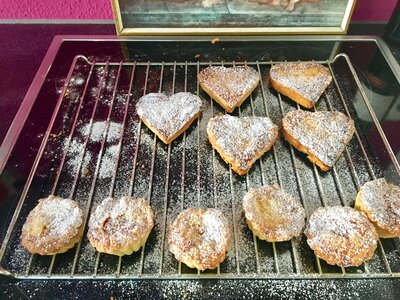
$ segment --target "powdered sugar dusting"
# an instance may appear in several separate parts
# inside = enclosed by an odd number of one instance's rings
[[[106,122],[104,121],[97,121],[92,124],[92,126],[90,134],[90,140],[94,142],[97,142],[102,140],[106,127]],[[108,130],[107,141],[111,142],[117,140],[119,137],[121,133],[121,124],[114,122],[110,122],[109,125]],[[85,124],[80,130],[81,135],[85,135],[89,134],[90,125],[89,124]]]
[[[162,133],[165,137],[170,138],[175,134],[192,118],[199,113],[202,105],[202,101],[199,97],[191,93],[180,92],[168,97],[161,93],[151,93],[144,96],[137,102],[137,112],[140,117],[148,122],[152,126]]]
[[[169,248],[178,260],[189,264],[193,264],[201,270],[208,269],[214,269],[224,259],[226,250],[230,239],[229,232],[228,222],[219,210],[213,209],[206,210],[189,208],[178,215],[171,227],[168,239]]]
[[[63,199],[59,197],[49,196],[48,198],[39,200],[39,204],[30,212],[22,230],[22,244],[30,249],[34,249],[41,253],[50,253],[55,252],[66,244],[78,234],[78,229],[82,224],[82,211],[77,205],[75,201],[68,199]]]
[[[377,246],[378,235],[373,225],[369,221],[365,214],[361,213],[350,207],[346,207],[334,206],[335,207],[318,208],[310,218],[305,230],[305,234],[308,238],[307,242],[317,255],[331,264],[336,264],[340,266],[358,266],[363,262],[371,258]]]
[[[107,114],[112,100],[109,83],[105,89],[98,89],[104,68],[97,67],[89,84],[77,125],[68,149],[65,138],[72,123],[74,116],[61,106],[63,134],[52,133],[44,161],[45,165],[37,176],[40,183],[46,180],[42,194],[47,197],[52,187],[54,177],[61,161],[63,149],[68,151],[55,194],[68,196],[72,192],[73,180],[77,178],[74,198],[82,208],[91,205],[90,216],[102,200],[114,189],[114,198],[130,195],[148,198],[155,211],[156,226],[152,230],[143,252],[139,251],[122,258],[121,277],[134,278],[162,278],[155,289],[152,281],[146,289],[144,280],[102,282],[111,290],[110,294],[99,292],[105,297],[129,294],[140,289],[145,297],[161,298],[186,297],[204,295],[205,289],[217,297],[235,297],[240,290],[244,296],[258,298],[262,295],[292,299],[309,297],[310,290],[329,300],[340,295],[345,299],[359,295],[359,286],[348,280],[332,281],[320,280],[317,285],[310,278],[318,277],[341,276],[339,267],[330,268],[322,261],[323,274],[319,274],[315,258],[303,235],[288,242],[270,243],[255,239],[247,226],[242,207],[242,199],[247,189],[278,182],[284,190],[298,199],[301,195],[308,216],[321,205],[323,197],[327,205],[338,205],[342,202],[352,207],[357,191],[357,178],[361,184],[372,179],[367,164],[357,140],[353,138],[347,147],[355,169],[355,176],[347,157],[343,154],[335,164],[338,177],[331,171],[314,173],[312,166],[303,154],[295,150],[291,153],[290,145],[281,137],[277,138],[274,148],[260,158],[245,176],[236,175],[211,146],[207,139],[206,126],[210,118],[223,112],[220,106],[213,102],[197,84],[198,65],[177,63],[176,74],[166,65],[164,69],[161,91],[169,96],[175,75],[175,93],[184,90],[185,74],[187,67],[187,90],[197,94],[204,100],[202,116],[170,145],[172,154],[168,157],[168,149],[139,119],[135,108],[137,101],[143,94],[147,65],[137,65],[132,89],[128,90],[130,66],[124,66],[110,120],[110,128],[104,146],[93,198],[90,193],[99,156],[100,146],[104,133]],[[218,269],[208,270],[197,276],[197,271],[186,267],[178,268],[178,262],[168,248],[167,238],[173,221],[180,212],[187,207],[217,207],[227,219],[231,241],[227,249],[225,258]],[[290,100],[280,102],[276,93],[265,84],[270,66],[260,62],[262,85],[257,86],[249,99],[241,107],[241,117],[255,115],[263,118],[267,113],[276,125],[282,120],[281,104],[284,112],[295,109]],[[29,192],[16,227],[12,233],[12,240],[6,250],[1,266],[23,278],[31,255],[19,244],[22,223],[36,199],[40,198],[35,191],[43,187],[35,185]],[[87,238],[83,237],[75,275],[91,277],[94,273],[98,253],[91,245]],[[346,269],[347,273],[361,277],[373,276],[376,272],[385,277],[389,276],[380,248],[368,263],[369,275],[361,268]],[[53,274],[62,275],[70,274],[76,248],[56,257]],[[399,254],[397,240],[385,239],[382,243],[392,272],[398,272]],[[116,277],[118,257],[101,254],[98,275]],[[46,276],[52,258],[36,256],[29,275]],[[150,63],[150,73],[146,92],[159,90],[160,65]],[[214,287],[195,279],[204,275],[221,277]],[[125,100],[130,92],[130,99],[124,132],[118,132],[123,120]],[[69,287],[60,292],[61,297],[70,292],[83,296],[70,287],[70,281],[62,281],[53,284]],[[329,99],[336,109],[344,111],[338,94],[329,94]],[[374,292],[382,287],[369,288],[376,280],[362,279],[362,290]],[[75,105],[81,93],[64,97],[69,109]],[[75,280],[85,292],[88,284],[100,287],[99,281]],[[91,117],[95,98],[89,93],[93,88],[94,96],[101,91],[98,109]],[[310,280],[256,280],[260,278],[301,277]],[[119,164],[116,168],[119,134],[123,134]],[[90,120],[93,124],[87,145],[83,148]],[[75,177],[84,151],[85,155],[80,176]],[[47,289],[35,288],[30,295],[40,295]],[[375,174],[381,174],[377,164],[372,166]],[[168,280],[183,276],[192,280]],[[341,185],[344,198],[340,197],[338,181]],[[29,281],[17,281],[22,287]],[[345,101],[351,104],[351,93]],[[364,131],[359,129],[362,143]],[[115,182],[110,178],[117,172]],[[163,219],[166,207],[167,220]],[[241,281],[237,278],[253,278]],[[155,163],[152,170],[153,152]],[[167,172],[168,160],[171,168]],[[296,254],[298,264],[295,270]],[[228,290],[221,290],[224,284]],[[50,164],[48,174],[46,164]],[[335,90],[332,84],[328,89]],[[137,161],[134,165],[137,150]]]
[[[246,170],[250,168],[254,162],[254,159],[257,153],[269,150],[277,137],[278,133],[278,127],[272,123],[269,118],[261,117],[249,117],[239,118],[228,115],[222,115],[224,116],[215,117],[210,120],[207,126],[207,133],[210,140],[215,140],[215,144],[222,149],[221,155],[225,156],[230,163],[238,165],[240,170]]]
[[[119,150],[119,146],[117,143],[116,145],[112,145],[106,148],[106,149],[102,158],[99,174],[99,178],[103,179],[112,177],[114,175],[115,167],[117,156]]]
[[[332,76],[330,74],[329,69],[317,63],[311,62],[301,62],[299,63],[287,63],[277,64],[271,67],[270,73],[271,79],[278,82],[286,88],[293,90],[302,95],[314,104],[318,101],[321,95],[332,80]]]
[[[110,249],[118,252],[121,247],[125,247],[132,243],[136,243],[149,233],[154,225],[153,212],[146,199],[136,199],[128,197],[122,197],[118,199],[107,198],[99,205],[91,216],[89,223],[89,227],[88,236],[92,244],[97,247]]]
[[[382,178],[365,183],[360,190],[360,197],[367,214],[372,221],[377,222],[378,226],[391,232],[400,237],[400,187],[387,183],[383,177]]]
[[[322,111],[312,113],[307,111],[299,110],[298,110],[287,113],[283,120],[283,128],[286,132],[297,140],[300,144],[309,149],[310,152],[321,160],[326,165],[332,167],[353,135],[355,130],[354,126],[354,122],[342,113],[335,111],[330,112]]]
[[[260,238],[275,241],[285,241],[300,235],[305,224],[305,212],[299,200],[294,198],[279,187],[279,185],[272,185],[249,190],[249,192],[244,196],[243,205],[247,221],[251,223],[252,228],[261,234]]]
[[[228,68],[220,66],[212,66],[202,70],[198,76],[199,83],[205,86],[219,97],[223,99],[231,109],[235,108],[245,94],[251,92],[257,85],[260,79],[258,73],[253,68],[245,66],[240,66]]]

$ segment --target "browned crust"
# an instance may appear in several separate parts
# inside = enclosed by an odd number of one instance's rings
[[[228,112],[231,113],[233,112],[235,108],[241,106],[242,103],[247,99],[257,86],[259,82],[258,80],[240,99],[236,104],[236,105],[231,107],[226,100],[221,97],[208,88],[204,83],[200,82],[200,85],[203,90],[213,99]]]
[[[21,243],[31,254],[48,255],[52,255],[64,253],[75,246],[81,239],[83,235],[84,224],[82,223],[80,227],[78,227],[76,235],[69,240],[71,241],[67,244],[62,244],[61,242],[57,243],[49,243],[50,246],[50,244],[54,244],[54,246],[48,249],[45,249],[40,247],[38,248],[33,242],[32,237],[27,234],[23,231],[21,237]]]
[[[200,115],[202,111],[200,111],[197,113],[185,123],[185,125],[173,135],[169,138],[166,136],[155,127],[150,124],[146,119],[140,116],[139,115],[140,118],[146,126],[162,140],[165,144],[169,144],[183,133]]]
[[[260,239],[270,242],[276,242],[287,241],[300,235],[305,225],[305,211],[299,200],[293,197],[285,191],[281,190],[278,184],[270,186],[265,186],[258,188],[249,190],[243,198],[243,208],[248,226],[255,235]],[[286,211],[279,210],[279,207],[285,207]],[[265,207],[262,203],[266,203]],[[273,192],[278,191],[278,193]]]
[[[344,267],[348,267],[353,266],[357,267],[359,266],[366,261],[370,260],[373,256],[374,253],[377,247],[373,247],[369,248],[367,252],[364,252],[362,256],[354,256],[352,257],[349,265],[343,265],[339,262],[337,258],[328,254],[327,253],[324,247],[317,247],[313,249],[315,254],[320,258],[327,262],[328,264],[332,265],[336,265]],[[342,248],[350,241],[342,240],[338,240],[336,244],[336,248]]]
[[[310,227],[310,222],[320,222],[315,215],[323,218],[321,212],[333,207],[328,207],[324,208],[320,207],[312,214],[304,232],[307,238],[307,242],[316,255],[331,265],[337,265],[342,267],[359,266],[364,262],[371,259],[377,247],[377,243],[372,243],[368,246],[366,238],[367,231],[370,231],[371,239],[377,241],[379,237],[373,225],[364,213],[358,212],[361,214],[348,221],[353,224],[357,224],[356,230],[360,233],[352,237],[347,234],[343,235],[334,231],[330,232],[324,232],[316,231]],[[311,244],[310,241],[316,239],[317,243]],[[353,209],[349,207],[342,207],[340,208]]]
[[[316,105],[308,99],[303,96],[303,95],[288,87],[286,87],[281,84],[277,81],[272,78],[272,76],[269,76],[269,80],[273,88],[278,92],[286,96],[304,107],[308,108],[312,108]]]
[[[225,258],[227,249],[230,242],[230,235],[227,221],[220,211],[219,221],[221,222],[221,228],[220,237],[225,237],[216,241],[220,247],[220,250],[213,247],[201,248],[201,242],[197,239],[204,239],[204,223],[201,227],[199,224],[193,223],[196,218],[202,217],[211,210],[218,211],[214,209],[188,208],[177,216],[171,226],[168,237],[168,243],[169,249],[174,255],[177,260],[185,264],[191,268],[197,268],[198,270],[215,269]],[[192,251],[196,249],[199,251]]]
[[[307,158],[314,164],[315,164],[323,171],[327,171],[331,168],[330,167],[326,165],[317,157],[306,147],[302,145],[302,144],[286,131],[282,127],[282,131],[284,138],[298,150],[306,154],[307,154]]]
[[[240,161],[235,159],[235,158],[225,154],[225,152],[218,144],[213,134],[207,130],[207,134],[210,142],[212,146],[220,155],[223,160],[227,163],[231,165],[233,171],[242,176],[246,174],[251,168],[254,163],[265,153],[271,149],[276,140],[278,136],[278,132],[273,142],[265,147],[256,152],[255,156],[254,156],[250,162],[249,167],[250,168],[242,169],[240,166]]]
[[[79,209],[81,223],[78,227],[70,229],[63,234],[58,236],[46,235],[43,236],[36,233],[36,231],[46,227],[46,224],[41,221],[38,222],[37,216],[32,209],[22,229],[21,236],[21,243],[31,254],[48,255],[63,253],[72,248],[80,241],[83,234],[84,223],[82,217],[82,211]],[[39,200],[39,204],[33,209],[35,210],[39,209],[38,205],[43,201],[57,201],[58,197],[51,195],[48,198]],[[71,209],[79,208],[77,204],[74,200]],[[59,200],[67,200],[61,198]]]
[[[379,226],[378,223],[373,221],[373,216],[372,218],[371,212],[366,209],[362,200],[361,193],[361,191],[359,191],[356,198],[354,207],[356,210],[364,212],[375,227],[377,231],[380,238],[394,238],[398,236]]]
[[[97,251],[117,256],[130,255],[134,252],[139,250],[145,243],[154,226],[154,211],[146,199],[142,198],[122,197],[121,199],[113,200],[113,204],[116,205],[116,201],[122,200],[122,198],[132,199],[139,203],[141,216],[145,217],[144,221],[126,230],[125,235],[123,240],[117,242],[113,239],[114,235],[110,231],[105,228],[105,224],[101,224],[98,219],[92,223],[92,219],[102,215],[96,215],[101,206],[104,206],[104,201],[109,200],[109,198],[107,198],[98,206],[93,214],[92,214],[87,235],[90,243]],[[115,226],[118,226],[118,222],[122,222],[126,224],[126,219],[128,219],[132,216],[127,214],[126,210],[122,218],[113,218],[109,214],[106,220],[110,219]],[[139,206],[135,208],[139,211]],[[127,204],[131,206],[135,204]]]

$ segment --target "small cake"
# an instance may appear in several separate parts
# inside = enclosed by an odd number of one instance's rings
[[[302,152],[307,154],[310,161],[318,166],[322,171],[326,171],[333,167],[333,166],[345,148],[347,144],[351,139],[355,131],[354,121],[342,113],[337,111],[325,111],[311,112],[300,110],[295,110],[286,114],[282,121],[282,132],[285,139],[297,149]]]
[[[332,265],[337,265],[341,267],[358,266],[364,262],[372,258],[374,252],[377,246],[378,235],[374,226],[368,219],[365,214],[349,207],[334,206],[334,207],[319,208],[312,214],[308,223],[305,229],[305,234],[307,238],[307,242],[314,251],[317,256]]]
[[[192,124],[194,120],[198,118],[201,112],[202,102],[198,96],[188,92],[180,92],[169,97],[161,93],[150,93],[140,98],[136,106],[137,113],[141,119],[151,131],[153,131],[165,144],[169,144],[187,129]]]
[[[243,206],[247,222],[249,227],[255,235],[261,239],[270,242],[288,241],[292,238],[300,235],[305,224],[305,211],[300,201],[281,189],[277,183],[271,186],[265,186],[249,190],[244,197],[243,202]]]
[[[91,244],[97,251],[120,256],[132,254],[134,251],[138,251],[145,243],[154,225],[154,214],[152,209],[147,200],[143,198],[123,197],[118,199],[110,198],[104,199],[91,216],[89,221],[88,238]]]
[[[48,255],[52,255],[65,252],[74,247],[75,244],[79,242],[83,234],[83,229],[84,225],[82,212],[75,201],[69,199],[65,199],[51,195],[48,198],[40,199],[36,207],[30,212],[22,229],[21,240],[22,245],[32,254]]]
[[[361,187],[356,199],[355,205],[355,209],[364,212],[375,226],[380,237],[383,238],[387,238],[400,237],[400,187],[386,182],[385,178],[381,178],[366,183]]]
[[[304,62],[294,63],[288,62],[274,65],[271,68],[269,76],[269,80],[273,88],[280,93],[288,97],[299,104],[307,108],[311,108],[315,106],[320,97],[330,83],[332,79],[329,69],[320,64],[313,62]]]
[[[220,66],[210,66],[201,71],[198,76],[199,83],[203,90],[205,91],[228,112],[232,112],[235,108],[240,106],[244,101],[252,92],[257,86],[260,80],[260,76],[257,71],[250,67],[246,66],[239,66],[227,68]]]
[[[179,214],[171,226],[168,238],[169,250],[173,253],[177,260],[192,268],[196,268],[199,270],[214,269],[224,260],[226,252],[230,239],[229,226],[227,220],[219,210],[210,208],[205,210],[201,209],[189,208]]]
[[[240,118],[228,115],[222,115],[210,119],[207,125],[207,134],[212,147],[216,149],[224,161],[232,165],[232,170],[241,175],[245,175],[255,162],[259,158],[272,147],[278,136],[278,128],[269,118],[263,117],[246,117]]]

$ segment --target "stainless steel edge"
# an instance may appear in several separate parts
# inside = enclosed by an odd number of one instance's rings
[[[20,196],[12,218],[10,222],[2,244],[0,250],[0,265],[4,257],[5,251],[9,243],[11,233],[14,227],[23,205],[28,189],[31,184],[34,175],[43,153],[46,145],[59,110],[70,79],[72,75],[73,69],[77,61],[81,56],[77,55],[74,59],[67,76],[61,93],[58,99],[51,118],[43,138],[34,162],[31,170],[28,176],[27,180]]]
[[[376,43],[379,49],[380,49],[389,65],[397,80],[400,84],[400,67],[390,50],[386,43],[379,37],[376,38]]]
[[[53,62],[61,44],[63,42],[63,38],[57,35],[53,40],[28,90],[20,107],[17,112],[7,133],[0,147],[0,174],[1,174],[18,138],[35,101]]]
[[[222,35],[217,35],[209,34],[211,35],[199,36],[127,36],[105,35],[63,35],[57,36],[64,41],[108,41],[112,40],[117,41],[208,41],[216,37],[218,37],[222,41],[341,41],[345,40],[360,41],[376,41],[377,36],[347,35],[348,36],[340,35],[298,35],[294,36],[292,35],[284,36],[286,35],[268,36],[244,36]]]
[[[385,134],[370,102],[364,90],[363,90],[361,82],[351,62],[349,57],[345,54],[338,54],[334,60],[340,57],[344,58],[348,65],[355,81],[362,96],[369,112],[372,118],[380,136],[385,146],[389,156],[399,176],[400,176],[400,166],[388,140],[387,139]]]

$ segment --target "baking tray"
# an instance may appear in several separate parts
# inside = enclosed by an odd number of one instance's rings
[[[135,60],[128,50],[120,61],[98,56],[75,55],[64,81],[58,88],[59,97],[31,170],[22,192],[0,252],[1,272],[17,278],[130,278],[134,279],[223,278],[351,278],[400,277],[399,252],[399,239],[381,240],[372,260],[359,267],[341,268],[327,265],[323,260],[319,260],[308,247],[304,235],[289,242],[269,243],[256,239],[246,225],[241,205],[243,196],[249,188],[277,182],[286,190],[301,199],[308,217],[319,206],[340,205],[352,206],[359,186],[367,181],[383,176],[398,184],[400,171],[399,165],[368,99],[361,82],[348,56],[342,52],[324,60],[316,60],[329,68],[334,79],[317,106],[316,110],[340,110],[355,120],[357,132],[333,169],[328,172],[321,172],[281,137],[270,151],[257,161],[246,176],[238,176],[222,161],[209,144],[205,132],[207,121],[214,116],[225,112],[198,87],[197,75],[200,70],[210,65],[249,65],[260,73],[261,82],[249,99],[232,115],[243,116],[269,116],[277,125],[286,112],[299,108],[289,100],[269,88],[266,80],[270,66],[282,60],[248,60],[177,61],[172,57],[166,61]],[[97,204],[106,197],[128,195],[148,198],[155,211],[155,226],[145,246],[133,255],[120,257],[97,253],[85,238],[74,248],[64,254],[46,257],[30,254],[21,247],[19,239],[21,228],[29,211],[36,205],[38,199],[50,194],[73,198],[83,207],[86,221]],[[200,272],[177,262],[167,248],[166,237],[169,225],[180,211],[188,207],[215,207],[222,210],[232,225],[232,241],[225,260],[216,270]],[[185,133],[170,145],[164,145],[136,116],[135,103],[143,94],[160,91],[169,94],[180,91],[188,91],[198,94],[204,101],[203,115]],[[384,153],[391,165],[384,168],[371,145],[368,134],[372,125],[378,133],[380,140],[375,142],[385,146]],[[354,104],[358,100],[363,102],[374,124],[366,123]],[[350,91],[349,85],[358,89]]]

